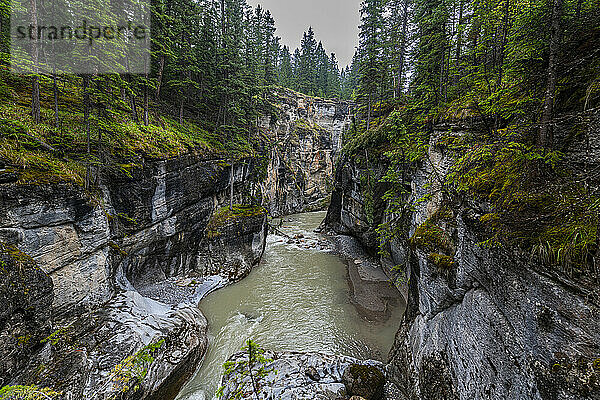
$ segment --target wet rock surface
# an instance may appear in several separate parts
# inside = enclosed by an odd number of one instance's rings
[[[487,205],[466,200],[454,203],[444,196],[440,186],[454,161],[449,154],[436,145],[436,137],[450,130],[459,136],[470,132],[475,126],[442,126],[433,133],[426,161],[410,176],[411,199],[425,199],[404,220],[385,213],[386,204],[374,203],[368,213],[362,187],[360,163],[344,159],[336,175],[336,186],[326,220],[326,227],[336,232],[354,236],[368,249],[375,252],[378,247],[373,235],[377,226],[392,221],[401,228],[402,234],[385,248],[388,254],[379,260],[388,272],[391,266],[401,266],[394,281],[407,300],[407,308],[387,365],[387,377],[401,391],[391,398],[426,399],[599,399],[600,393],[597,383],[599,369],[590,367],[600,359],[600,303],[597,290],[580,282],[574,282],[512,249],[491,249],[478,245],[485,237],[478,222]],[[448,219],[436,223],[450,241],[452,263],[442,264],[431,254],[444,254],[447,249],[419,246],[407,241],[424,222],[443,209],[451,209]],[[567,156],[585,164],[582,168],[598,167],[590,164],[594,152],[583,143],[575,144],[565,151]],[[385,160],[371,174],[378,177],[386,171]],[[386,187],[376,185],[374,199]]]
[[[137,391],[135,383],[118,395],[124,399],[171,399],[203,357],[206,347],[206,320],[195,307],[200,299],[212,291],[245,277],[260,260],[266,242],[267,212],[273,215],[324,207],[342,132],[348,122],[349,105],[319,100],[285,91],[280,94],[280,119],[264,119],[260,125],[265,131],[265,148],[274,149],[267,155],[272,161],[265,172],[258,159],[237,160],[232,166],[229,160],[208,159],[193,153],[167,160],[143,159],[126,175],[106,170],[99,175],[99,188],[92,196],[81,188],[67,183],[32,185],[21,185],[16,182],[18,175],[0,168],[0,241],[16,247],[32,257],[41,269],[25,273],[24,278],[32,284],[26,297],[7,291],[1,292],[0,305],[8,304],[5,313],[0,312],[0,343],[7,347],[0,351],[0,383],[45,385],[62,391],[65,399],[108,398],[116,394],[113,370],[123,361],[164,339],[163,346],[152,351],[154,360]],[[210,231],[208,225],[216,214],[228,205],[232,182],[235,204],[265,204],[268,209],[222,221],[217,231]],[[299,246],[317,246],[301,238],[294,238]],[[7,272],[12,280],[17,278],[14,269]]]
[[[49,335],[50,329],[51,306],[53,299],[53,287],[51,278],[38,267],[34,261],[14,248],[8,246],[0,242],[0,387],[4,386],[20,373],[30,357],[42,348],[41,341]]]
[[[399,305],[403,307],[404,299],[392,279],[390,274],[386,273],[380,264],[378,259],[369,255],[357,238],[346,235],[334,235],[327,235],[333,245],[334,251],[346,260],[351,293],[351,300],[358,310],[365,318],[375,321],[384,321],[388,319],[390,314],[390,307]]]
[[[373,360],[361,361],[350,357],[338,356],[316,353],[304,353],[286,352],[278,353],[267,351],[264,356],[274,361],[256,366],[271,371],[261,381],[259,399],[318,399],[323,400],[328,399],[335,400],[349,397],[347,383],[353,388],[364,389],[375,393],[383,389],[383,383],[378,379],[358,382],[352,378],[352,374],[344,374],[352,366],[367,370],[380,379],[383,375],[383,364]],[[231,398],[238,390],[242,390],[242,399],[254,399],[253,391],[248,389],[252,387],[249,376],[240,374],[241,369],[223,377],[224,399]],[[240,353],[231,357],[229,361],[236,362],[247,360],[247,354]]]
[[[134,172],[130,178],[105,177],[112,184],[99,188],[104,201],[92,201],[82,189],[67,184],[47,185],[22,185],[0,184],[0,240],[18,248],[31,256],[42,270],[36,275],[24,276],[32,282],[29,294],[20,300],[12,296],[9,301],[20,304],[9,309],[10,325],[16,327],[20,307],[33,308],[37,319],[44,317],[44,323],[28,324],[30,338],[31,351],[15,352],[23,345],[6,341],[7,353],[23,356],[17,364],[7,359],[10,371],[0,371],[5,384],[35,384],[62,391],[64,399],[107,398],[117,395],[123,398],[173,399],[181,385],[190,377],[206,349],[206,320],[197,308],[198,301],[209,292],[244,277],[261,258],[266,234],[266,219],[264,211],[226,222],[219,238],[208,239],[205,232],[212,215],[227,201],[231,167],[218,161],[207,161],[189,155],[176,160],[155,161]],[[116,371],[163,339],[163,344],[151,353],[154,362],[141,368],[145,371],[143,379],[130,379],[126,385]],[[238,165],[232,170],[240,186],[246,183],[251,172],[249,165]],[[43,311],[30,304],[38,291],[49,291]],[[41,276],[51,283],[48,290]],[[239,193],[234,201],[244,202]],[[19,332],[10,327],[12,337]]]
[[[169,398],[173,393],[194,370],[192,363],[200,358],[205,351],[207,344],[206,333],[207,323],[200,311],[192,304],[171,306],[146,298],[134,291],[127,291],[118,295],[102,308],[79,317],[53,331],[45,342],[43,349],[37,358],[32,358],[19,378],[19,382],[32,383],[63,392],[66,399],[108,399],[122,396],[126,398]],[[152,356],[153,362],[141,363],[142,357]],[[132,389],[139,384],[137,391]],[[143,371],[144,377],[138,376]]]
[[[279,102],[279,112],[276,120],[266,118],[261,121],[261,126],[266,132],[271,149],[268,157],[269,161],[266,172],[267,177],[262,185],[264,198],[272,216],[278,216],[307,211],[323,210],[327,208],[332,187],[334,166],[342,147],[342,136],[351,123],[350,116],[354,104],[347,102],[331,101],[314,98],[283,88],[278,92]]]

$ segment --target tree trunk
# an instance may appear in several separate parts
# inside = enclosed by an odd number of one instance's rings
[[[32,80],[31,114],[36,124],[42,120],[41,119],[40,90],[39,84],[38,67],[39,51],[37,39],[37,34],[36,39],[31,41],[31,52],[33,73]],[[30,22],[36,35],[38,30],[37,25],[37,4],[36,0],[29,0],[30,10]]]
[[[408,40],[407,35],[408,26],[409,8],[409,4],[410,0],[405,0],[404,5],[403,13],[401,45],[400,47],[399,66],[397,75],[396,92],[398,97],[401,95],[403,87],[403,82],[402,78],[404,73],[404,68],[406,49]]]
[[[371,92],[369,92],[368,99],[368,107],[367,126],[366,128],[367,132],[370,128],[371,114],[372,103],[371,105],[372,100],[372,96]]]
[[[84,125],[86,130],[87,150],[86,171],[85,188],[88,189],[90,188],[90,184],[91,166],[90,167],[91,146],[90,139],[91,133],[89,117],[90,113],[90,99],[88,90],[89,86],[90,77],[88,74],[84,74],[82,78],[83,78],[83,92],[84,114]]]
[[[456,85],[460,80],[462,76],[461,58],[462,56],[462,28],[463,22],[464,4],[464,0],[460,0],[459,5],[459,17],[457,29],[456,55],[456,74],[454,75],[453,82]]]
[[[133,120],[137,123],[139,121],[136,102],[135,91],[132,84],[131,73],[126,76],[128,77],[128,81],[129,99],[130,101]]]
[[[256,400],[260,400],[258,395],[259,391],[258,388],[253,372],[252,373],[253,363],[252,346],[250,342],[250,340],[249,339],[247,344],[248,348],[248,357],[249,355],[248,366],[249,372],[253,389],[254,396]]]
[[[143,119],[144,121],[144,125],[147,126],[149,125],[149,105],[148,84],[148,73],[145,74],[144,91],[144,115]]]
[[[230,189],[230,208],[231,212],[233,210],[234,190],[234,181],[235,177],[234,172],[234,161],[232,157],[231,162],[231,170]]]
[[[55,127],[59,129],[59,114],[58,101],[59,95],[58,91],[57,78],[55,71],[53,74],[53,88],[54,102],[55,122]]]
[[[503,27],[500,52],[498,63],[499,69],[498,82],[498,86],[500,89],[502,85],[503,73],[503,68],[504,56],[509,26],[510,0],[505,0],[505,7],[503,19]]]
[[[180,95],[179,114],[179,123],[182,124],[183,124],[184,120],[184,100],[185,96],[182,94]]]
[[[157,80],[157,86],[156,91],[155,98],[158,102],[159,99],[162,81],[163,74],[165,63],[165,56],[163,55],[162,54],[159,62],[159,66]]]
[[[558,56],[560,41],[560,31],[562,12],[563,0],[553,0],[551,27],[550,48],[549,61],[547,73],[547,80],[543,110],[540,124],[540,128],[538,140],[538,144],[550,150],[553,144],[553,128],[551,124],[554,108],[554,100],[557,78]]]

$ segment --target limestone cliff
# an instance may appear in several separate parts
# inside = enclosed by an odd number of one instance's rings
[[[489,248],[480,244],[486,237],[479,217],[490,211],[488,205],[468,198],[447,197],[439,190],[455,160],[440,139],[449,134],[459,137],[477,132],[481,126],[468,122],[460,124],[439,125],[433,129],[426,158],[407,178],[410,199],[422,199],[403,220],[393,220],[400,232],[388,248],[389,256],[381,258],[381,263],[396,280],[407,299],[407,309],[389,359],[388,378],[398,386],[406,399],[600,399],[600,332],[600,301],[596,287],[584,281],[571,279],[514,248]],[[385,211],[388,204],[376,194],[385,192],[386,184],[378,181],[373,187],[366,188],[364,163],[345,158],[336,173],[336,185],[326,222],[335,231],[355,236],[374,252],[377,245],[375,227],[392,219]],[[596,111],[583,116],[590,122],[585,133],[562,143],[566,158],[591,171],[598,168],[597,144],[600,140],[600,114]],[[373,181],[385,173],[387,166],[383,157],[371,173]],[[434,229],[441,239],[425,243],[428,228]],[[559,127],[557,134],[562,141],[568,135],[567,127]]]
[[[265,246],[267,214],[279,215],[322,206],[332,182],[333,165],[348,116],[349,105],[315,99],[282,89],[278,94],[279,110],[274,117],[261,121],[263,153],[231,164],[231,160],[198,155],[193,152],[169,159],[139,159],[139,167],[105,168],[93,193],[69,183],[19,184],[19,172],[0,162],[0,255],[0,303],[4,308],[0,313],[0,385],[36,385],[63,392],[64,399],[98,398],[172,399],[203,357],[207,346],[206,320],[197,307],[198,301],[209,292],[246,276],[260,260]],[[228,209],[232,184],[235,204],[251,204]],[[14,254],[23,254],[21,262],[14,261]]]
[[[343,133],[349,127],[353,105],[348,102],[343,102],[313,98],[287,89],[282,89],[278,93],[278,112],[275,117],[265,118],[261,121],[261,127],[266,137],[267,174],[262,189],[266,208],[270,210],[274,217],[313,209],[326,209],[327,201],[333,187],[333,169],[341,149]]]
[[[129,176],[109,175],[103,178],[104,184],[91,197],[81,189],[69,184],[28,185],[0,184],[0,240],[30,255],[42,270],[43,279],[52,278],[51,305],[44,310],[51,317],[52,329],[47,324],[32,328],[30,335],[40,348],[40,329],[44,329],[43,348],[29,359],[25,368],[20,370],[16,364],[3,374],[4,383],[34,383],[65,392],[67,398],[107,398],[126,388],[118,386],[114,368],[147,346],[165,340],[153,353],[155,359],[135,396],[143,398],[169,398],[194,370],[206,348],[206,321],[196,306],[197,301],[210,290],[245,276],[260,258],[264,247],[266,214],[258,207],[240,218],[233,216],[220,222],[223,233],[218,239],[207,235],[208,224],[228,195],[232,166],[217,160],[206,160],[189,154],[174,160],[150,161]],[[250,169],[241,165],[233,171],[239,187],[248,181]],[[194,277],[194,281],[178,282],[184,276]],[[33,291],[42,289],[32,280]],[[8,299],[19,300],[9,294]]]

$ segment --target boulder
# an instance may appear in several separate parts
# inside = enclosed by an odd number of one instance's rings
[[[383,398],[385,381],[386,381],[384,373],[379,369],[372,365],[366,365],[355,363],[347,367],[343,375],[342,380],[346,388],[347,393],[352,396],[359,396],[364,398],[367,400],[378,400]]]

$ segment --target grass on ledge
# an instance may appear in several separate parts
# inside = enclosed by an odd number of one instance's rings
[[[185,121],[181,123],[173,118],[151,112],[148,126],[134,119],[130,109],[124,107],[101,110],[97,107],[89,114],[91,155],[87,156],[87,137],[84,119],[81,89],[78,78],[69,78],[61,84],[59,102],[58,127],[55,126],[51,80],[46,77],[40,77],[41,106],[41,123],[36,124],[30,114],[30,80],[26,77],[9,73],[4,66],[0,66],[0,163],[20,174],[19,184],[69,182],[83,186],[87,165],[107,167],[125,171],[138,164],[142,158],[166,159],[188,153],[207,154],[219,154],[226,151],[222,136],[208,131],[206,127],[197,122]]]
[[[220,209],[213,215],[207,227],[207,238],[214,238],[219,237],[222,233],[218,230],[232,222],[256,216],[263,216],[266,214],[266,210],[262,207],[258,206],[234,205],[232,209],[227,206]]]

